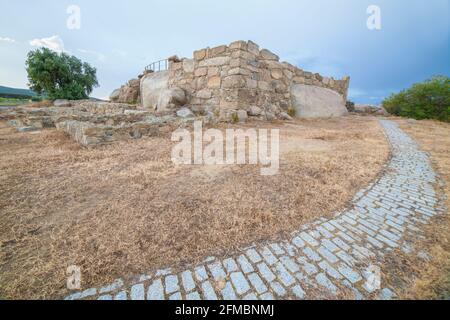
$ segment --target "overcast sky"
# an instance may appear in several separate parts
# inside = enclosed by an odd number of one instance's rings
[[[281,0],[275,1],[253,0],[205,0],[199,1],[173,0],[169,1],[135,0],[120,1],[108,0],[87,1],[83,0],[62,1],[40,0],[0,0],[0,85],[24,88],[28,86],[24,64],[27,52],[41,46],[46,46],[58,51],[66,51],[96,66],[100,87],[94,90],[92,96],[103,98],[109,96],[111,91],[139,74],[147,64],[174,54],[184,57],[191,57],[194,50],[229,43],[236,40],[251,40],[279,55],[283,61],[287,61],[303,69],[338,78],[348,74],[351,78],[350,99],[362,103],[377,103],[387,95],[436,74],[450,75],[449,24],[449,0]],[[371,5],[377,5],[381,10],[381,30],[369,30],[366,23],[369,16],[366,9]],[[66,24],[69,17],[67,10],[71,4],[80,7],[80,29],[69,29]]]

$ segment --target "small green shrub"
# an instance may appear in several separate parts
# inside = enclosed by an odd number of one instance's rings
[[[63,99],[75,100],[88,98],[94,87],[98,86],[95,68],[73,56],[63,53],[58,53],[46,48],[42,48],[29,52],[26,62],[26,69],[30,86],[32,90],[39,94],[45,94],[50,100]]]
[[[445,76],[435,76],[423,82],[415,84],[410,88],[402,91],[396,94],[393,94],[387,98],[382,103],[383,107],[390,113],[394,115],[411,118],[419,120],[424,119],[434,119],[447,122],[450,122],[450,78]]]

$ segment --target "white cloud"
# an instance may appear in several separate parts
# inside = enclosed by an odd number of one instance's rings
[[[12,39],[8,37],[0,37],[0,42],[15,43],[16,43],[16,40]]]
[[[30,43],[31,46],[41,47],[45,47],[50,49],[56,52],[60,53],[65,51],[64,46],[64,44],[62,40],[58,35],[53,35],[55,36],[47,37],[49,38],[35,39],[31,40]]]
[[[103,54],[99,52],[95,51],[82,49],[78,49],[79,52],[86,54],[94,55],[98,61],[104,62],[106,58],[107,57]]]

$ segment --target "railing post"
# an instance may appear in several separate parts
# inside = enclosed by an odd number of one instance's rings
[[[169,63],[168,59],[163,59],[165,60],[160,60],[152,63],[146,66],[144,70],[148,71],[149,70],[153,71],[154,72],[158,72],[162,71],[169,70],[170,63]]]

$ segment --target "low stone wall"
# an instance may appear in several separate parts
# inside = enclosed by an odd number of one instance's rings
[[[295,84],[291,86],[292,104],[298,117],[307,119],[310,118],[324,118],[339,117],[347,114],[348,112],[343,100],[342,96],[335,91],[326,88],[313,85],[299,84]]]
[[[105,144],[117,141],[122,141],[132,139],[138,139],[144,136],[154,136],[160,134],[159,125],[154,123],[140,122],[129,123],[116,126],[112,125],[99,124],[95,124],[91,122],[87,122],[72,120],[57,122],[57,128],[67,133],[77,142],[85,146]]]
[[[135,111],[136,107],[127,104],[99,102],[87,100],[82,100],[78,101],[70,101],[68,107],[46,107],[38,108],[26,106],[20,106],[8,111],[7,117],[10,125],[16,127],[20,131],[29,131],[38,130],[55,127],[57,122],[68,120],[72,120],[98,122],[105,122],[114,119],[115,122],[123,121],[127,122],[136,121],[132,119],[144,111]]]
[[[138,139],[144,136],[154,136],[164,132],[168,132],[172,125],[177,126],[183,124],[178,122],[183,121],[171,115],[165,116],[157,116],[147,110],[136,110],[136,107],[125,104],[100,102],[84,100],[85,101],[69,101],[70,107],[48,107],[44,108],[22,107],[18,107],[10,111],[6,119],[10,125],[16,127],[18,131],[25,132],[38,130],[55,127],[59,130],[62,130],[77,142],[85,146],[96,145],[132,139]]]
[[[349,77],[337,80],[302,70],[286,62],[279,62],[279,57],[266,49],[260,50],[259,46],[251,41],[236,41],[227,46],[226,45],[194,51],[193,59],[183,59],[179,62],[170,62],[169,86],[182,88],[186,92],[188,104],[193,111],[199,113],[211,113],[217,116],[222,120],[227,120],[239,110],[245,110],[248,115],[283,118],[291,108],[291,86],[297,84],[311,85],[332,90],[340,94],[345,104],[349,83]]]

